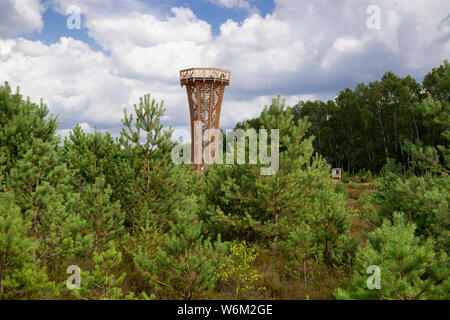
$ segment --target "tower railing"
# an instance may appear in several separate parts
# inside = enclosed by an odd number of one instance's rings
[[[180,83],[182,86],[190,82],[201,81],[210,81],[222,83],[230,86],[231,72],[227,70],[215,68],[189,68],[191,69],[180,70]]]

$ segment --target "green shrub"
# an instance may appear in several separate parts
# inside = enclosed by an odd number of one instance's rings
[[[370,225],[375,226],[379,226],[382,220],[378,212],[375,207],[379,202],[378,198],[378,194],[376,190],[368,189],[361,193],[361,194],[357,201],[362,207],[359,212],[359,215],[364,218],[368,221]]]
[[[258,257],[257,248],[254,246],[249,247],[245,241],[241,242],[236,242],[232,244],[227,255],[216,272],[218,279],[223,285],[225,287],[231,288],[238,297],[246,297],[253,292],[262,291],[266,289],[262,286],[258,286],[261,276],[255,268],[254,263],[255,259]]]
[[[341,181],[344,183],[348,183],[350,182],[350,178],[348,173],[346,171],[342,171],[341,176]]]
[[[338,182],[339,183],[335,183],[335,191],[336,193],[344,195],[344,197],[348,197],[347,189],[346,188],[342,183]]]
[[[374,179],[372,172],[369,170],[361,169],[354,178],[353,181],[363,183],[372,182]]]

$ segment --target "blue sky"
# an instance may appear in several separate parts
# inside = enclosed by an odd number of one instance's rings
[[[154,3],[156,2],[168,9],[175,6],[191,8],[199,18],[208,22],[213,28],[213,34],[218,35],[220,25],[229,19],[239,22],[241,22],[248,16],[248,12],[244,9],[240,8],[228,8],[214,4],[205,0],[193,0],[189,1],[169,0],[168,1],[160,0],[155,1],[147,0],[146,3]],[[255,0],[250,2],[251,5],[256,8],[258,13],[264,16],[273,12],[275,5],[272,0]]]
[[[102,49],[96,44],[95,39],[90,38],[88,34],[88,30],[85,28],[80,29],[82,30],[72,29],[72,30],[65,27],[67,18],[67,16],[52,9],[53,8],[49,8],[45,10],[42,16],[44,24],[42,30],[36,31],[30,34],[24,34],[24,38],[35,41],[40,41],[48,45],[58,42],[61,37],[72,37],[73,39],[80,40],[87,43],[94,48],[98,50]],[[85,15],[82,15],[81,18],[82,24],[84,24]]]
[[[240,8],[229,8],[212,3],[206,0],[192,0],[188,1],[184,0],[146,0],[142,2],[158,8],[163,12],[170,15],[170,9],[175,6],[189,8],[194,12],[199,19],[206,21],[212,26],[213,35],[217,36],[220,32],[220,26],[229,19],[241,23],[248,17],[249,13],[246,9]],[[93,48],[97,50],[102,49],[93,38],[89,37],[88,31],[85,27],[80,30],[71,30],[65,27],[68,15],[54,9],[51,5],[48,5],[42,15],[44,24],[42,30],[22,35],[27,39],[37,41],[41,41],[48,45],[59,41],[60,37],[70,37],[87,43]],[[257,13],[264,16],[273,12],[275,5],[272,0],[255,0],[250,3],[256,10]],[[82,25],[84,25],[86,17],[82,13]]]
[[[239,121],[258,115],[274,95],[281,94],[290,106],[302,100],[331,99],[342,90],[355,87],[358,83],[379,80],[385,72],[391,71],[400,76],[412,75],[417,81],[422,81],[424,75],[450,57],[450,2],[446,0],[415,1],[393,0],[195,0],[0,0],[0,81],[8,81],[13,86],[20,86],[24,95],[35,101],[43,98],[52,113],[59,115],[60,133],[65,136],[77,122],[89,132],[94,126],[117,135],[120,131],[124,108],[131,110],[142,94],[150,93],[157,101],[164,100],[167,109],[163,124],[184,131],[190,127],[186,93],[178,82],[179,70],[192,67],[215,67],[231,69],[231,87],[226,90],[221,117],[221,125],[224,129],[231,128]],[[66,10],[71,5],[79,6],[82,13],[82,30],[69,30],[66,26]],[[373,6],[378,13],[374,15]]]

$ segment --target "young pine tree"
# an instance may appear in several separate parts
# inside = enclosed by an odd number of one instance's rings
[[[86,186],[81,195],[80,208],[79,208],[81,217],[83,217],[86,222],[86,232],[90,233],[92,237],[92,247],[93,253],[103,249],[108,242],[113,239],[120,240],[123,235],[124,227],[124,215],[120,208],[120,204],[117,202],[111,202],[110,198],[112,191],[109,186],[105,186],[105,182],[104,178],[97,178],[94,184]]]
[[[271,106],[265,107],[260,117],[244,125],[244,129],[250,129],[250,124],[254,129],[279,130],[279,168],[271,175],[261,175],[261,168],[268,166],[261,163],[254,165],[250,164],[212,167],[207,169],[205,176],[205,192],[207,205],[214,214],[204,217],[209,229],[222,234],[229,240],[243,238],[247,240],[262,239],[270,241],[275,249],[277,243],[288,235],[294,226],[304,221],[305,204],[309,203],[316,191],[324,188],[331,183],[329,176],[329,166],[319,157],[313,155],[314,151],[312,145],[313,137],[306,138],[307,131],[310,126],[307,119],[295,121],[292,109],[285,106],[285,102],[279,96],[273,99]],[[277,145],[270,145],[270,153],[275,154]],[[332,196],[332,192],[326,194]]]
[[[23,99],[18,87],[14,95],[7,81],[3,86],[0,86],[0,169],[2,166],[6,175],[18,160],[22,159],[34,143],[34,139],[38,138],[45,142],[52,142],[57,128],[57,121],[56,117],[48,116],[49,111],[46,105],[41,102],[39,105],[32,102],[28,99]]]
[[[343,259],[350,258],[355,249],[355,244],[349,236],[350,224],[345,206],[346,204],[345,197],[341,194],[336,193],[330,187],[326,187],[321,190],[316,190],[312,200],[310,209],[305,210],[304,215],[305,221],[311,228],[314,234],[314,243],[318,244],[325,262],[329,264],[336,262],[343,263]]]
[[[314,151],[312,145],[313,137],[305,138],[306,133],[310,125],[306,120],[295,123],[293,114],[291,109],[285,107],[285,101],[278,97],[274,98],[270,107],[264,109],[260,117],[261,127],[267,129],[278,129],[280,141],[279,160],[279,168],[274,175],[260,175],[256,181],[256,186],[258,189],[258,196],[263,199],[266,212],[272,219],[268,221],[267,226],[273,233],[273,240],[274,248],[278,241],[282,230],[279,223],[285,221],[301,206],[303,196],[301,195],[305,188],[304,182],[303,178],[311,165],[311,158]],[[271,152],[273,154],[275,146],[271,146]]]
[[[286,255],[289,260],[285,267],[288,272],[293,275],[301,278],[305,286],[307,288],[311,272],[314,266],[320,265],[323,259],[321,247],[315,240],[315,234],[312,228],[307,223],[302,223],[295,228],[289,235],[289,236],[285,242],[286,250]]]
[[[347,289],[338,288],[335,295],[339,299],[395,299],[401,300],[434,299],[449,299],[450,288],[448,258],[446,254],[442,252],[438,255],[434,250],[433,240],[429,239],[423,243],[414,235],[415,225],[407,221],[402,214],[396,212],[392,223],[386,219],[380,228],[371,233],[365,247],[361,249],[357,255],[352,283]],[[369,266],[377,266],[381,269],[380,276],[380,288],[368,289],[368,279],[370,275],[366,271]]]
[[[289,232],[283,241],[283,247],[290,262],[287,267],[290,272],[300,278],[307,288],[311,272],[315,268],[319,269],[323,261],[330,268],[344,270],[351,267],[352,260],[357,246],[356,242],[350,236],[349,230],[350,225],[345,206],[346,202],[344,196],[340,193],[336,193],[332,186],[326,186],[322,189],[316,190],[310,199],[305,199],[303,206],[297,213],[297,217],[294,221],[294,227],[286,228]]]
[[[110,300],[127,299],[133,299],[134,296],[132,292],[125,296],[122,291],[121,286],[126,276],[125,272],[117,276],[114,273],[118,272],[122,259],[122,253],[116,249],[114,241],[108,242],[108,248],[101,252],[94,252],[93,258],[95,266],[93,271],[82,271],[81,274],[80,289],[73,289],[72,294],[78,299]]]
[[[379,202],[380,206],[379,215],[382,218],[392,219],[394,211],[399,211],[403,212],[408,220],[416,225],[415,231],[417,235],[424,237],[433,237],[436,241],[436,246],[440,249],[446,250],[447,254],[450,252],[450,240],[449,233],[450,225],[449,204],[448,204],[450,185],[450,180],[445,176],[434,176],[429,174],[420,177],[413,176],[407,179],[400,177],[390,175],[382,179],[383,187],[382,192],[379,193]]]
[[[28,223],[23,220],[19,209],[14,203],[10,194],[0,194],[0,299],[40,299],[49,298],[56,295],[55,284],[49,281],[45,269],[40,269],[38,263],[33,260],[36,243],[34,239],[28,236]]]
[[[6,188],[14,193],[16,203],[23,213],[26,221],[30,227],[29,235],[34,237],[39,243],[37,250],[38,258],[44,260],[50,257],[58,257],[68,256],[76,251],[86,240],[80,231],[84,228],[84,223],[80,216],[76,214],[74,210],[78,197],[69,186],[70,173],[60,159],[56,150],[57,138],[50,142],[35,138],[29,149],[10,171],[6,179]]]
[[[134,106],[135,115],[128,116],[126,110],[123,121],[124,127],[121,133],[120,142],[129,158],[131,169],[134,174],[129,182],[132,190],[132,199],[136,204],[130,217],[132,229],[143,227],[151,221],[155,221],[166,227],[172,218],[168,213],[179,207],[180,202],[176,200],[181,198],[186,194],[192,194],[189,171],[183,166],[176,166],[171,160],[171,151],[175,144],[170,139],[172,132],[171,128],[164,130],[161,121],[165,111],[163,103],[159,104],[154,100],[150,100],[150,95],[145,95],[140,101],[139,105]]]
[[[134,259],[137,266],[152,285],[156,287],[158,295],[165,298],[191,299],[200,297],[214,289],[217,279],[215,272],[224,254],[225,248],[224,244],[219,241],[213,243],[202,235],[203,224],[198,220],[198,209],[195,200],[188,199],[183,203],[186,210],[177,210],[175,214],[176,218],[175,222],[170,222],[170,230],[166,237],[163,245],[156,253],[139,250]]]
[[[35,252],[36,258],[45,259],[51,256],[59,256],[63,254],[69,254],[75,246],[80,219],[69,210],[77,200],[67,185],[67,181],[70,174],[61,163],[56,151],[58,140],[55,136],[57,125],[56,118],[48,115],[49,111],[46,105],[41,102],[39,105],[31,102],[30,99],[23,99],[18,90],[14,95],[7,83],[0,87],[0,168],[2,172],[0,182],[2,190],[8,190],[15,195],[15,202],[24,215],[26,225],[30,227],[27,234],[38,240],[38,246]]]
[[[119,142],[108,133],[103,134],[96,130],[92,133],[85,133],[81,127],[77,124],[73,129],[69,137],[64,140],[64,146],[60,149],[62,156],[64,162],[72,173],[71,185],[75,191],[79,192],[85,188],[88,184],[94,184],[97,178],[102,177],[105,179],[105,183],[112,188],[111,201],[120,201],[121,207],[128,215],[133,209],[135,203],[130,185],[133,175],[126,152],[121,147]]]

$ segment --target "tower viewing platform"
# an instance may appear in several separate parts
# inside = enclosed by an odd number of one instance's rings
[[[189,68],[191,69],[180,70],[180,83],[182,86],[189,83],[193,83],[197,81],[206,82],[215,82],[226,85],[230,86],[231,71],[227,70],[215,68]]]

